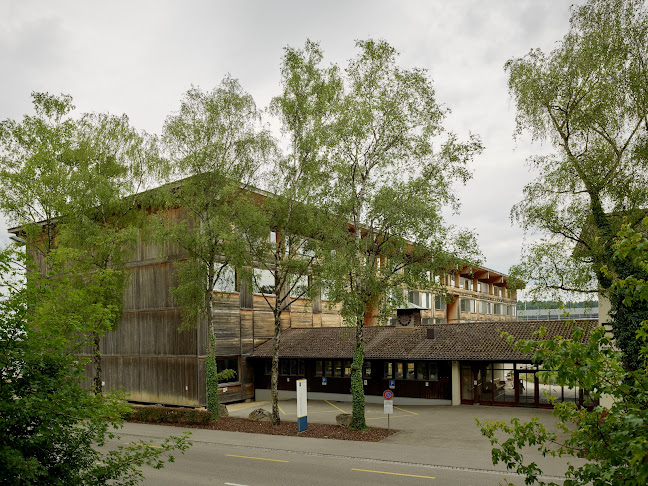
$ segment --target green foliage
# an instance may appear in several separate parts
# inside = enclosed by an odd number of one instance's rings
[[[588,463],[580,467],[570,466],[566,473],[565,485],[644,485],[648,480],[648,311],[646,292],[648,260],[648,238],[644,227],[641,231],[627,227],[619,233],[619,238],[611,248],[616,258],[622,259],[632,268],[640,271],[624,279],[607,269],[603,270],[613,283],[610,288],[611,300],[632,310],[632,314],[616,312],[612,324],[615,331],[614,340],[602,326],[592,331],[587,340],[583,342],[583,329],[574,326],[573,339],[546,339],[546,333],[540,332],[535,339],[516,342],[515,347],[533,355],[535,361],[540,362],[547,371],[538,373],[541,380],[551,377],[558,385],[577,386],[588,393],[592,399],[611,401],[609,408],[597,404],[591,409],[577,407],[572,403],[554,403],[554,414],[559,420],[560,435],[548,431],[536,421],[524,424],[515,419],[509,425],[502,422],[480,423],[482,432],[496,446],[493,450],[493,463],[504,462],[509,469],[524,475],[527,484],[547,484],[539,480],[541,473],[536,464],[525,465],[520,449],[526,446],[534,446],[544,455],[569,455],[586,459]],[[625,318],[631,315],[635,332],[633,336],[625,336],[637,354],[631,355],[617,351],[619,340],[617,319],[621,313]],[[510,437],[502,442],[501,433]],[[626,322],[624,328],[629,332],[630,326]]]
[[[533,49],[525,57],[509,60],[505,66],[509,76],[509,89],[517,107],[517,135],[527,130],[535,139],[548,140],[555,150],[554,154],[530,158],[529,164],[538,176],[524,188],[524,200],[512,207],[511,216],[525,231],[541,233],[542,238],[525,248],[522,263],[511,269],[510,274],[534,283],[531,291],[545,297],[562,298],[561,292],[599,292],[608,288],[611,282],[601,269],[614,264],[611,246],[625,214],[633,226],[645,216],[648,203],[648,140],[647,136],[648,108],[648,12],[644,0],[589,0],[582,5],[573,7],[569,31],[550,54]]]
[[[246,264],[251,271],[241,273],[254,292],[260,292],[274,317],[274,340],[278,343],[281,326],[281,315],[298,299],[313,299],[317,292],[316,277],[319,273],[319,250],[323,235],[327,228],[323,218],[322,199],[329,177],[324,161],[331,110],[338,93],[339,78],[335,67],[328,69],[321,68],[322,53],[317,44],[308,41],[303,50],[286,47],[282,61],[281,73],[282,93],[271,101],[270,112],[281,121],[283,132],[289,140],[288,154],[276,155],[264,177],[273,194],[260,200],[247,211],[239,211],[236,226],[245,234]],[[273,366],[271,379],[272,411],[272,424],[279,424],[278,393],[278,368]],[[261,272],[272,277],[270,285],[261,285]],[[279,347],[275,345],[273,362],[277,364]],[[270,241],[270,231],[274,232],[276,241]]]
[[[352,405],[352,420],[349,426],[350,429],[359,430],[366,430],[367,428],[365,417],[365,401],[362,372],[364,360],[364,348],[356,348],[354,352],[354,356],[351,369],[351,393],[354,398]]]
[[[202,410],[190,409],[183,409],[164,407],[157,407],[135,406],[124,414],[124,419],[128,421],[150,423],[168,423],[190,425],[208,425],[214,418],[211,412]]]
[[[162,206],[172,210],[180,208],[181,214],[174,219],[162,210],[157,235],[162,241],[177,245],[187,254],[188,262],[180,265],[177,274],[178,284],[173,294],[177,302],[183,309],[183,326],[196,326],[200,319],[205,319],[211,329],[212,293],[223,272],[242,266],[244,243],[241,234],[233,225],[239,214],[249,207],[249,195],[246,191],[262,163],[273,148],[272,140],[267,131],[260,127],[260,116],[252,97],[243,90],[237,80],[226,77],[217,88],[207,93],[193,87],[184,96],[178,112],[168,117],[164,126],[163,142],[170,157],[168,168],[173,176],[186,176],[180,183],[167,186]]]
[[[78,119],[70,118],[74,107],[70,96],[53,96],[46,93],[32,93],[36,116],[25,116],[21,123],[8,119],[0,124],[0,182],[10,188],[0,199],[0,208],[21,230],[27,238],[27,249],[39,265],[34,271],[74,275],[80,285],[93,285],[96,291],[95,307],[114,310],[112,322],[87,320],[84,335],[94,331],[95,361],[95,391],[101,392],[101,378],[99,342],[105,332],[115,328],[121,316],[121,304],[126,282],[125,264],[135,245],[142,216],[139,206],[141,199],[136,193],[144,187],[156,156],[154,139],[130,127],[127,117],[102,114],[84,114]]]
[[[464,143],[453,133],[445,133],[442,124],[447,111],[439,107],[428,73],[421,69],[402,69],[397,62],[398,52],[384,40],[357,41],[357,56],[347,63],[327,134],[329,172],[331,182],[324,199],[329,221],[324,241],[328,247],[323,252],[323,277],[332,301],[341,303],[343,316],[349,325],[358,328],[364,326],[366,313],[380,322],[390,315],[395,304],[402,300],[403,287],[429,289],[435,287],[429,276],[467,261],[475,262],[477,258],[476,244],[471,233],[457,230],[444,223],[442,208],[458,209],[459,201],[453,191],[453,183],[465,183],[471,176],[466,164],[483,148],[477,136],[472,136]],[[364,394],[361,386],[353,386],[354,424],[364,424]],[[355,350],[360,353],[364,348],[361,332],[357,332]]]
[[[219,402],[218,387],[219,379],[215,355],[215,347],[216,345],[215,338],[212,331],[210,329],[210,340],[205,361],[206,385],[206,408],[212,415],[215,420],[219,420]]]
[[[74,353],[78,346],[78,330],[86,331],[84,320],[89,317],[97,322],[100,316],[111,321],[112,309],[102,309],[90,294],[94,289],[80,288],[74,278],[40,278],[24,282],[25,258],[9,248],[0,251],[0,344],[3,351],[0,355],[0,420],[0,481],[4,484],[135,484],[142,479],[141,466],[146,464],[158,468],[174,458],[170,453],[175,449],[183,451],[190,445],[186,437],[171,437],[154,448],[147,442],[140,442],[105,452],[100,449],[110,440],[118,440],[113,430],[119,428],[123,421],[122,417],[129,409],[121,393],[91,394],[82,386],[84,367],[88,364]]]
[[[646,257],[648,246],[648,218],[644,219],[643,224],[634,228],[629,225],[626,218],[626,223],[619,235],[619,240],[613,246],[614,251],[613,270],[606,269],[606,273],[613,283],[608,293],[612,309],[610,314],[612,318],[612,326],[616,344],[624,353],[624,362],[627,368],[633,370],[645,368],[645,357],[640,353],[642,344],[637,338],[637,333],[641,330],[643,322],[648,318],[648,261]]]

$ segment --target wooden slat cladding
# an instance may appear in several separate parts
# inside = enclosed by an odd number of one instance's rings
[[[313,327],[313,313],[298,312],[292,311],[290,318],[291,327]]]
[[[240,282],[239,304],[241,309],[253,309],[254,305],[253,295],[248,284],[244,282]]]
[[[215,292],[213,295],[213,306],[215,310],[224,309],[234,309],[238,310],[241,306],[240,305],[240,298],[238,293],[227,293]]]
[[[254,335],[254,315],[253,311],[247,310],[240,310],[241,328],[241,353],[245,354],[249,353],[253,351]]]
[[[174,265],[169,262],[161,263],[138,267],[131,269],[129,279],[124,298],[124,311],[129,311],[149,309],[166,309],[176,307],[170,290],[177,284],[174,275]]]
[[[113,390],[122,387],[132,401],[152,403],[172,404],[186,406],[199,406],[199,394],[197,366],[197,360],[193,358],[147,357],[135,356],[130,357],[114,356],[104,356],[102,360],[102,364],[106,389]]]
[[[270,309],[268,302],[274,307],[275,301],[275,297],[269,295],[263,296],[265,295],[254,294],[253,299],[253,306],[254,310],[263,311]]]
[[[327,314],[321,313],[321,327],[341,327],[342,323],[342,319],[340,315],[336,314]]]
[[[274,332],[274,316],[272,312],[268,311],[254,311],[254,337],[257,338],[257,337],[264,338],[272,337]]]

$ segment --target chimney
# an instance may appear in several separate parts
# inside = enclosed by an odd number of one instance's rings
[[[429,339],[435,339],[436,337],[436,329],[432,327],[428,327],[430,328],[427,328],[427,334],[426,338]]]

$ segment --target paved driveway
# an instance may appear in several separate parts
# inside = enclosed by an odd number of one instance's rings
[[[394,412],[389,418],[389,427],[401,431],[382,442],[478,450],[490,449],[489,441],[481,435],[474,419],[504,421],[509,422],[512,417],[518,417],[523,420],[528,420],[533,417],[538,417],[550,430],[557,431],[555,427],[556,421],[550,410],[508,407],[494,407],[475,405],[445,406],[399,406],[395,401]],[[351,413],[351,402],[346,402],[313,400],[308,402],[308,421],[312,423],[329,423],[334,424],[336,415],[340,413]],[[387,428],[387,417],[384,413],[383,406],[378,404],[366,404],[366,418],[368,426]],[[236,417],[247,417],[250,412],[257,408],[272,409],[269,401],[227,405],[230,415]],[[279,404],[281,420],[296,422],[296,400],[281,400]]]

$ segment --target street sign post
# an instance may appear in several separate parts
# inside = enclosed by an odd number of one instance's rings
[[[298,432],[302,432],[307,430],[307,379],[300,379],[296,381],[297,412],[298,428]]]
[[[384,402],[384,413],[387,414],[388,422],[388,432],[390,428],[390,415],[393,414],[393,404],[392,399],[394,396],[393,390],[386,390],[383,392]]]

